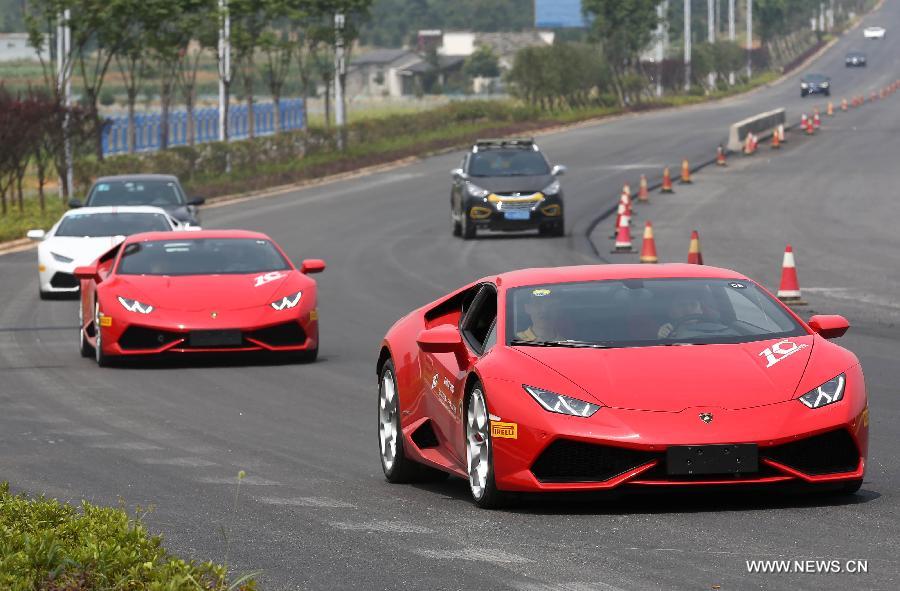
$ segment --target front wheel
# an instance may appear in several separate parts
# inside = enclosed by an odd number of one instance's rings
[[[462,220],[461,225],[461,235],[464,240],[470,240],[476,238],[476,229],[475,225],[470,222],[469,215],[465,212],[463,212]]]
[[[506,495],[496,488],[493,464],[493,451],[491,435],[489,414],[483,388],[480,383],[475,383],[468,398],[466,409],[466,445],[467,469],[469,477],[470,491],[475,504],[484,509],[494,509],[502,507],[507,501]]]
[[[95,360],[99,367],[105,367],[109,365],[110,361],[110,356],[103,352],[101,319],[99,302],[95,302],[94,313],[94,328],[96,336],[95,345],[93,348]]]
[[[79,345],[81,358],[91,358],[94,354],[93,348],[87,340],[85,333],[84,327],[82,306],[79,304],[79,313],[78,317],[79,325]]]
[[[455,219],[451,209],[451,223],[452,235],[456,237],[461,236],[462,232],[462,227],[461,222]]]

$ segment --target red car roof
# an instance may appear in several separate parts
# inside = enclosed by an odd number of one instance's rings
[[[263,233],[242,230],[200,230],[196,231],[151,232],[135,234],[126,239],[126,243],[161,240],[170,241],[184,239],[215,238],[242,238],[272,240],[271,238]]]
[[[686,264],[663,264],[657,265],[635,264],[608,264],[604,265],[590,265],[523,269],[501,274],[497,277],[505,288],[546,283],[554,283],[588,281],[615,279],[665,278],[720,278],[724,279],[743,278],[743,274],[727,269],[702,265]]]

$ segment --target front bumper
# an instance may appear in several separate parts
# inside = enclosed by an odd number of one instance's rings
[[[695,406],[675,413],[603,408],[590,418],[570,417],[532,409],[524,403],[504,409],[503,396],[489,397],[490,412],[504,421],[517,422],[517,438],[493,438],[493,454],[496,485],[500,490],[526,492],[580,491],[670,487],[755,486],[781,484],[802,484],[811,485],[858,481],[864,477],[868,447],[868,413],[861,371],[855,368],[859,378],[855,393],[849,385],[843,401],[812,411],[796,400],[739,410]],[[758,447],[759,467],[736,474],[710,474],[683,476],[670,474],[666,465],[666,449],[674,445],[754,444]],[[699,419],[699,413],[712,412],[715,419],[708,425]],[[514,421],[525,410],[526,420]]]
[[[61,263],[54,261],[49,261],[39,260],[38,272],[39,286],[40,291],[47,293],[66,293],[77,294],[80,290],[80,283],[74,276],[74,269],[78,263]]]
[[[823,94],[825,95],[830,94],[830,87],[810,86],[807,88],[801,88],[801,92],[807,95],[819,94]]]
[[[468,217],[468,222],[477,228],[484,229],[509,232],[535,229],[556,223],[562,223],[564,218],[564,211],[562,200],[558,198],[549,198],[542,201],[527,203],[518,203],[506,201],[495,203],[477,203],[467,208],[464,214]]]

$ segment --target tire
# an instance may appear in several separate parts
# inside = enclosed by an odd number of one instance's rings
[[[462,227],[460,222],[454,219],[452,209],[451,211],[451,221],[452,235],[456,237],[461,236],[462,232]]]
[[[825,96],[826,96],[830,97],[831,93],[830,95],[830,90],[829,90],[825,92]]]
[[[94,313],[94,321],[96,336],[96,344],[93,348],[95,361],[99,367],[107,367],[110,363],[110,356],[105,353],[102,348],[102,328],[100,325],[99,306],[99,302],[95,302]]]
[[[541,225],[539,229],[539,234],[543,236],[554,237],[561,237],[565,235],[565,227],[564,220],[560,220],[558,221]]]
[[[48,300],[52,299],[51,295],[50,293],[43,290],[39,289],[39,299],[42,300]]]
[[[841,495],[853,495],[858,492],[864,480],[860,479],[858,480],[851,481],[841,484],[836,490],[835,488],[834,494]]]
[[[404,483],[446,480],[448,474],[406,458],[400,423],[399,395],[393,363],[390,359],[385,362],[379,377],[378,422],[379,453],[384,474],[387,481],[393,483]]]
[[[94,349],[87,340],[84,332],[83,321],[83,314],[81,306],[79,304],[79,348],[81,357],[86,358],[90,358],[94,356]]]
[[[319,348],[317,343],[317,346],[313,349],[302,351],[297,352],[291,357],[294,362],[304,364],[313,363],[317,360]]]
[[[489,413],[483,387],[480,382],[476,382],[466,398],[465,415],[466,461],[466,470],[469,475],[469,486],[473,502],[479,507],[485,509],[496,509],[504,507],[508,502],[508,495],[496,489],[493,464],[493,447],[491,435]]]
[[[475,238],[477,232],[476,227],[469,222],[469,217],[465,211],[462,216],[461,229],[461,237],[465,240],[470,240]]]

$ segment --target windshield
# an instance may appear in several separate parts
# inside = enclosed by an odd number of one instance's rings
[[[94,207],[101,206],[146,205],[163,206],[184,205],[185,200],[178,183],[172,180],[120,180],[118,181],[106,181],[95,184],[90,193],[85,205]]]
[[[683,344],[737,343],[807,334],[805,330],[777,303],[753,284],[743,280],[701,279],[629,279],[529,286],[510,290],[508,297],[508,342],[514,345],[631,347]]]
[[[808,82],[819,83],[827,81],[829,79],[823,75],[813,74],[804,76],[804,80]]]
[[[550,174],[550,167],[541,153],[530,150],[518,149],[505,151],[493,150],[473,153],[470,158],[468,175],[475,177],[522,176],[534,176]]]
[[[152,241],[133,243],[125,247],[117,269],[117,274],[132,275],[198,275],[263,273],[273,271],[285,271],[290,269],[288,262],[270,241],[261,239],[227,238],[204,238],[198,239],[171,241]]]
[[[114,213],[72,214],[64,217],[53,236],[60,237],[106,237],[119,235],[126,236],[142,232],[161,231],[171,231],[172,227],[165,215],[153,213],[120,213]]]

